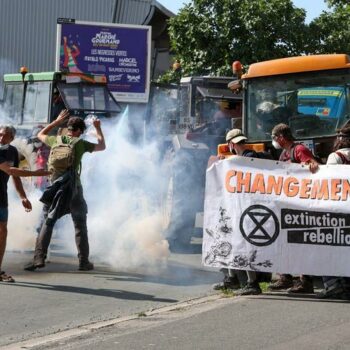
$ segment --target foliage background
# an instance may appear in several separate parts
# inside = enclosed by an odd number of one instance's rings
[[[290,56],[329,53],[350,53],[350,0],[325,0],[329,8],[309,24],[305,23],[306,14],[304,9],[295,7],[291,0],[193,0],[178,11],[178,15],[169,20],[169,33],[175,61],[180,63],[181,68],[175,70],[171,69],[161,77],[159,81],[170,82],[177,82],[181,76],[198,75],[209,75],[232,76],[231,66],[233,61],[238,60],[245,66],[260,61]]]

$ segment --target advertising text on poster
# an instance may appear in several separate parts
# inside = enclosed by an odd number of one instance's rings
[[[150,72],[151,27],[147,26],[133,25],[125,25],[105,23],[85,22],[71,20],[69,21],[60,20],[58,24],[57,37],[56,70],[106,76],[109,88],[116,99],[120,102],[147,102],[149,94]]]

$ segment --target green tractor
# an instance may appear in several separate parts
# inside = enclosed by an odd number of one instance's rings
[[[68,109],[71,115],[85,118],[90,114],[102,117],[112,117],[120,112],[120,107],[107,87],[105,76],[94,76],[78,73],[49,72],[33,73],[27,73],[26,67],[21,67],[21,73],[4,75],[4,91],[2,103],[2,108],[4,115],[3,122],[12,124],[17,130],[16,138],[13,143],[19,151],[22,167],[35,169],[39,166],[44,166],[45,153],[36,137],[38,131],[57,117],[61,110]]]

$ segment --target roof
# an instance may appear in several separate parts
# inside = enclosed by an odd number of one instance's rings
[[[248,72],[242,76],[242,79],[246,79],[269,76],[314,71],[350,68],[350,56],[345,54],[330,54],[328,55],[316,55],[293,57],[278,59],[256,63],[250,65]]]

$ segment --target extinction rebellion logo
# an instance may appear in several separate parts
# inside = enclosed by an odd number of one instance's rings
[[[250,243],[256,246],[266,246],[272,244],[277,238],[280,232],[279,227],[279,222],[277,217],[274,212],[270,209],[262,205],[252,205],[245,210],[242,215],[240,221],[240,230],[244,238]]]

